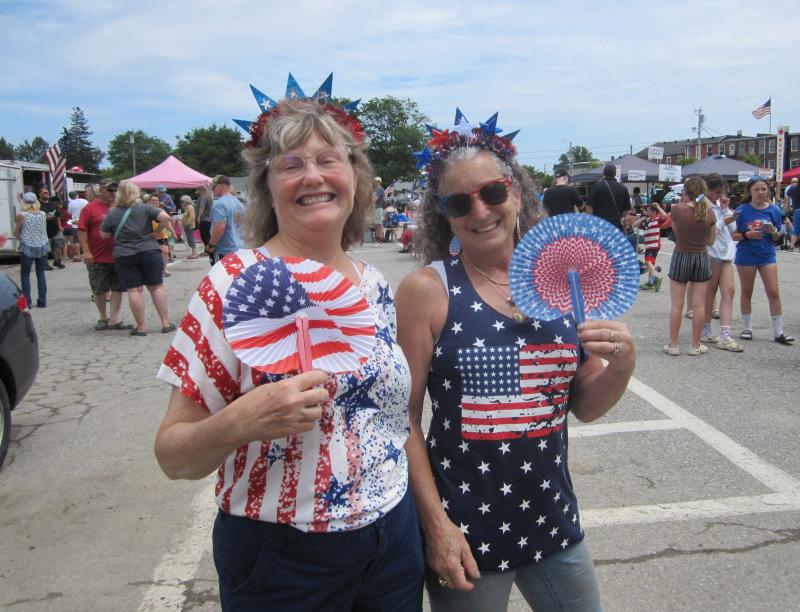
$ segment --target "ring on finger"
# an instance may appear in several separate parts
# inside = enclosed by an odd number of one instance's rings
[[[612,356],[617,356],[619,353],[621,348],[619,343],[614,341],[613,345],[614,345],[613,351],[609,354]]]
[[[449,586],[449,580],[441,576],[439,576],[437,580],[439,585],[442,587],[446,587]]]

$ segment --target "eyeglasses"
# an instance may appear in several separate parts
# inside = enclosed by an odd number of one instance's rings
[[[108,192],[111,193],[115,193],[117,192],[117,188],[108,187],[104,187],[103,189]]]
[[[312,158],[292,155],[280,155],[267,161],[266,165],[281,179],[295,179],[304,175],[308,167],[309,162],[315,166],[320,173],[335,173],[341,171],[345,166],[348,160],[344,149],[333,148],[322,151]]]
[[[508,188],[513,183],[511,177],[503,177],[486,183],[474,191],[467,193],[455,193],[439,198],[439,204],[441,208],[447,216],[455,218],[466,216],[471,210],[474,196],[479,196],[484,203],[491,206],[502,204],[507,200],[509,195]]]

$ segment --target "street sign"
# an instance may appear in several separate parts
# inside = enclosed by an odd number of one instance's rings
[[[674,182],[681,182],[682,178],[682,167],[678,165],[659,164],[659,181]]]
[[[663,159],[664,149],[663,147],[651,146],[648,149],[648,159],[652,161],[656,161],[660,162]]]
[[[642,170],[636,170],[632,169],[628,171],[627,178],[627,182],[646,182],[646,171]]]

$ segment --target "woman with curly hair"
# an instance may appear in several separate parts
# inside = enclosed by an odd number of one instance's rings
[[[598,610],[601,604],[591,556],[583,540],[576,498],[568,472],[566,415],[570,411],[582,421],[592,421],[609,411],[623,394],[635,364],[635,347],[626,325],[613,321],[592,321],[576,326],[571,315],[552,321],[526,320],[509,294],[509,263],[516,244],[542,215],[531,177],[516,161],[514,145],[489,128],[436,132],[422,156],[428,176],[420,226],[420,248],[426,266],[405,277],[398,291],[398,339],[411,366],[411,434],[406,446],[409,457],[411,481],[419,512],[428,567],[426,582],[432,610],[505,610],[512,584],[516,584],[533,609]],[[433,415],[426,441],[421,422],[426,388],[432,399]]]

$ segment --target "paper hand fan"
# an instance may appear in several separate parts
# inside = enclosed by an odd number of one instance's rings
[[[368,360],[373,351],[376,330],[374,316],[363,294],[342,274],[313,260],[286,257],[261,260],[245,268],[233,282],[225,295],[223,306],[224,333],[234,352],[241,361],[258,371],[275,374],[318,369],[333,374],[356,371]]]
[[[639,269],[636,253],[625,235],[613,225],[595,216],[584,214],[564,214],[543,219],[526,234],[517,246],[510,262],[509,277],[511,295],[518,308],[528,316],[537,319],[552,320],[572,311],[578,324],[586,319],[616,319],[629,309],[635,301],[639,286]]]

